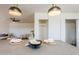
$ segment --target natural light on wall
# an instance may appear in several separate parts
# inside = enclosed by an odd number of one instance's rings
[[[61,8],[55,5],[51,5],[53,6],[48,10],[48,15],[51,16],[56,16],[61,14]]]

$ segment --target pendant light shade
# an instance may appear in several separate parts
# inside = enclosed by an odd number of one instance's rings
[[[22,11],[17,7],[15,6],[11,6],[9,9],[9,14],[13,16],[21,16],[22,15]]]
[[[61,12],[61,8],[55,5],[51,5],[53,6],[48,10],[48,15],[51,16],[56,16],[60,14]]]

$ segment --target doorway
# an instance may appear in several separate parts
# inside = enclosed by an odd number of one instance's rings
[[[74,46],[76,46],[76,20],[75,20],[70,19],[66,20],[66,42]]]
[[[45,40],[43,39],[48,39],[48,21],[46,20],[39,20],[39,29],[40,35],[40,39]]]

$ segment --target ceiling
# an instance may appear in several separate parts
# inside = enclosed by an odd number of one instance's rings
[[[15,17],[23,21],[24,22],[30,22],[28,23],[34,22],[34,12],[47,12],[48,10],[51,6],[50,4],[19,4],[18,7],[22,10],[23,14],[23,15],[19,17]],[[79,10],[79,4],[61,4],[57,6],[61,7],[63,13],[64,12],[77,12],[78,14]],[[14,6],[10,4],[0,4],[0,18],[1,16],[4,17],[6,18],[4,19],[8,19],[12,17],[12,15],[11,17],[8,13],[8,10],[10,6]]]

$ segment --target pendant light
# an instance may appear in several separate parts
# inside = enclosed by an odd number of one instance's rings
[[[61,8],[54,4],[52,4],[52,6],[48,11],[48,15],[51,16],[56,16],[60,14],[61,12]]]
[[[9,14],[13,16],[21,16],[22,15],[22,11],[16,6],[11,6],[9,9]]]

